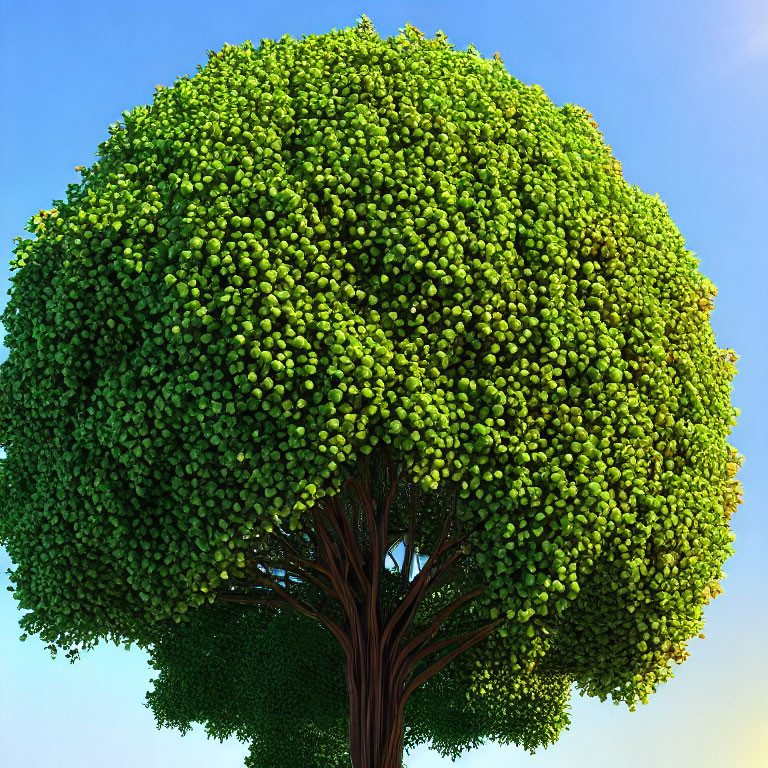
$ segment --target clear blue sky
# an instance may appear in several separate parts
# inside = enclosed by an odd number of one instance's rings
[[[0,11],[0,308],[6,303],[12,242],[30,216],[64,195],[66,184],[79,180],[74,167],[94,163],[94,150],[124,109],[150,102],[155,84],[167,84],[207,61],[206,50],[244,41],[322,33],[351,25],[366,12],[382,36],[391,35],[408,20],[431,37],[440,28],[460,50],[472,42],[487,59],[498,50],[508,71],[523,82],[540,84],[555,103],[575,102],[592,111],[630,182],[662,197],[704,272],[720,288],[712,318],[720,347],[733,347],[741,356],[733,397],[742,414],[730,441],[747,457],[740,479],[745,487],[744,503],[734,520],[737,553],[726,565],[725,593],[707,608],[706,639],[691,642],[692,656],[669,682],[637,713],[576,696],[570,729],[556,746],[531,757],[521,750],[491,744],[466,754],[457,765],[550,768],[646,768],[764,768],[768,763],[768,702],[766,566],[766,485],[768,282],[767,233],[768,7],[759,0],[647,0],[641,3],[553,0],[543,3],[496,0],[413,2],[374,0],[367,2],[219,2],[138,0],[126,3],[3,0]],[[245,746],[206,740],[201,728],[185,737],[172,730],[158,731],[142,700],[151,674],[143,654],[102,646],[74,665],[50,658],[37,638],[18,643],[16,602],[0,588],[0,764],[7,768],[153,768],[235,768],[242,765]],[[451,765],[423,747],[405,758],[409,768]],[[7,585],[8,556],[0,552],[1,588]]]

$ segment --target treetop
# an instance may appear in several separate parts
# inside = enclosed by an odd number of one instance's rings
[[[8,456],[0,466],[0,530],[15,566],[12,578],[26,628],[56,648],[108,639],[151,644],[160,626],[212,601],[213,591],[241,573],[246,553],[276,529],[299,536],[317,500],[333,495],[359,463],[388,451],[424,496],[455,488],[461,520],[475,526],[469,569],[488,586],[477,612],[505,621],[472,660],[484,669],[541,670],[569,676],[588,693],[631,703],[648,697],[702,626],[702,606],[717,592],[732,538],[727,521],[739,502],[738,453],[726,442],[738,411],[729,402],[736,355],[718,348],[708,319],[715,291],[660,200],[627,183],[589,112],[572,104],[554,105],[539,86],[526,86],[507,73],[502,62],[455,49],[441,32],[432,40],[411,26],[382,40],[365,17],[357,26],[325,34],[224,46],[191,76],[157,90],[151,103],[127,110],[65,198],[33,218],[14,250],[11,297],[2,315],[9,357],[0,368],[0,441]],[[425,537],[437,523],[425,515]]]

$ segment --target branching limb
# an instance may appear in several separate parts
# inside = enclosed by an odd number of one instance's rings
[[[413,485],[410,489],[410,510],[408,532],[405,541],[405,551],[403,563],[402,578],[402,589],[406,590],[411,577],[413,555],[415,550],[414,542],[418,499],[416,488]]]
[[[388,621],[381,640],[386,642],[395,631],[400,636],[404,635],[412,621],[422,599],[431,585],[430,573],[435,569],[434,577],[436,578],[449,568],[461,553],[458,548],[442,565],[435,567],[435,563],[442,554],[451,548],[461,543],[462,539],[444,541],[430,556],[422,569],[410,584],[408,591]]]
[[[216,601],[222,600],[221,601],[243,604],[261,604],[274,606],[284,608],[286,607],[286,602],[275,598],[259,597],[247,597],[239,595],[220,593],[216,593]]]
[[[246,595],[228,594],[224,592],[216,592],[216,598],[226,601],[259,603],[263,604],[276,605],[283,607],[287,604],[306,616],[320,622],[330,630],[345,649],[351,648],[349,640],[343,630],[334,622],[311,606],[292,595],[277,582],[266,574],[259,572],[253,574],[257,581],[272,590],[271,595],[250,597]]]
[[[358,543],[355,539],[348,521],[338,502],[338,497],[332,497],[324,506],[327,520],[340,543],[344,548],[343,554],[334,546],[334,553],[340,559],[345,559],[351,566],[358,580],[359,586],[365,596],[369,592],[370,586],[369,581],[364,569],[364,561]],[[321,523],[321,535],[326,533]]]
[[[287,535],[279,529],[274,529],[267,534],[267,535],[278,542],[285,552],[290,553],[297,562],[302,561],[309,564],[311,561],[307,559],[307,555],[298,551]]]
[[[257,564],[272,568],[277,568],[298,577],[303,581],[311,583],[328,596],[338,602],[335,590],[330,586],[324,583],[316,577],[303,565],[305,561],[298,562],[290,561],[268,560],[260,559]]]
[[[503,619],[498,619],[492,623],[480,629],[469,632],[454,638],[443,640],[424,649],[416,658],[414,663],[432,653],[448,645],[463,641],[459,647],[440,659],[423,671],[413,680],[409,683],[404,692],[403,696],[405,701],[415,689],[443,668],[461,653],[484,638],[502,623]]]
[[[398,664],[407,666],[409,654],[423,644],[431,639],[443,623],[460,607],[470,600],[483,593],[482,587],[466,594],[457,599],[440,611],[434,619],[414,638],[403,648],[398,657]],[[417,663],[414,658],[413,663]]]
[[[357,609],[354,597],[350,589],[348,581],[349,565],[349,559],[344,559],[344,572],[340,570],[339,564],[341,556],[337,547],[330,539],[322,521],[319,509],[315,507],[313,514],[316,534],[320,545],[318,549],[318,557],[323,559],[329,570],[331,581],[344,610],[350,627],[356,624]]]

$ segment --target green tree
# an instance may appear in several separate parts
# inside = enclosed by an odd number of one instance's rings
[[[474,50],[456,51],[441,32],[430,40],[412,26],[384,41],[364,17],[357,26],[324,35],[223,47],[196,74],[159,89],[152,104],[127,111],[64,199],[30,220],[14,251],[11,297],[2,315],[10,355],[0,369],[1,524],[23,628],[73,656],[103,639],[148,647],[161,674],[149,699],[160,721],[184,727],[192,721],[251,740],[253,765],[353,763],[354,768],[397,768],[405,746],[429,738],[448,755],[489,737],[535,746],[554,741],[564,724],[569,686],[634,707],[666,680],[703,624],[702,607],[716,593],[731,546],[730,517],[739,502],[738,454],[726,441],[738,412],[729,401],[735,354],[717,348],[708,317],[715,291],[658,198],[627,184],[589,113],[574,105],[555,106],[538,86],[526,86]],[[399,570],[386,565],[397,545],[403,547]],[[306,745],[280,750],[287,733]]]

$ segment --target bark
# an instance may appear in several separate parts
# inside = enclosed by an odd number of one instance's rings
[[[403,698],[403,682],[402,675],[393,674],[392,666],[377,631],[364,632],[364,647],[356,647],[347,659],[346,674],[350,708],[350,755],[353,768],[400,768],[402,761],[402,748],[404,729],[402,702]]]
[[[248,581],[217,595],[224,600],[271,604],[286,604],[325,625],[335,635],[345,652],[350,712],[350,754],[353,768],[402,768],[405,705],[411,693],[468,648],[485,638],[502,620],[456,636],[434,639],[439,629],[450,616],[482,592],[480,588],[459,597],[432,617],[426,626],[415,627],[415,616],[425,596],[443,582],[462,553],[462,545],[473,531],[455,532],[454,510],[448,509],[435,548],[416,577],[409,581],[420,500],[417,486],[409,486],[407,529],[393,535],[388,531],[393,501],[401,480],[400,470],[385,453],[367,463],[345,483],[340,495],[323,499],[313,510],[313,529],[299,548],[294,536],[275,530],[269,560],[257,558],[246,566]],[[405,549],[401,596],[395,607],[385,604],[381,592],[381,579],[391,542],[404,539]],[[318,588],[316,605],[311,605],[290,592],[289,574]],[[284,584],[268,572],[270,567],[284,571]]]

